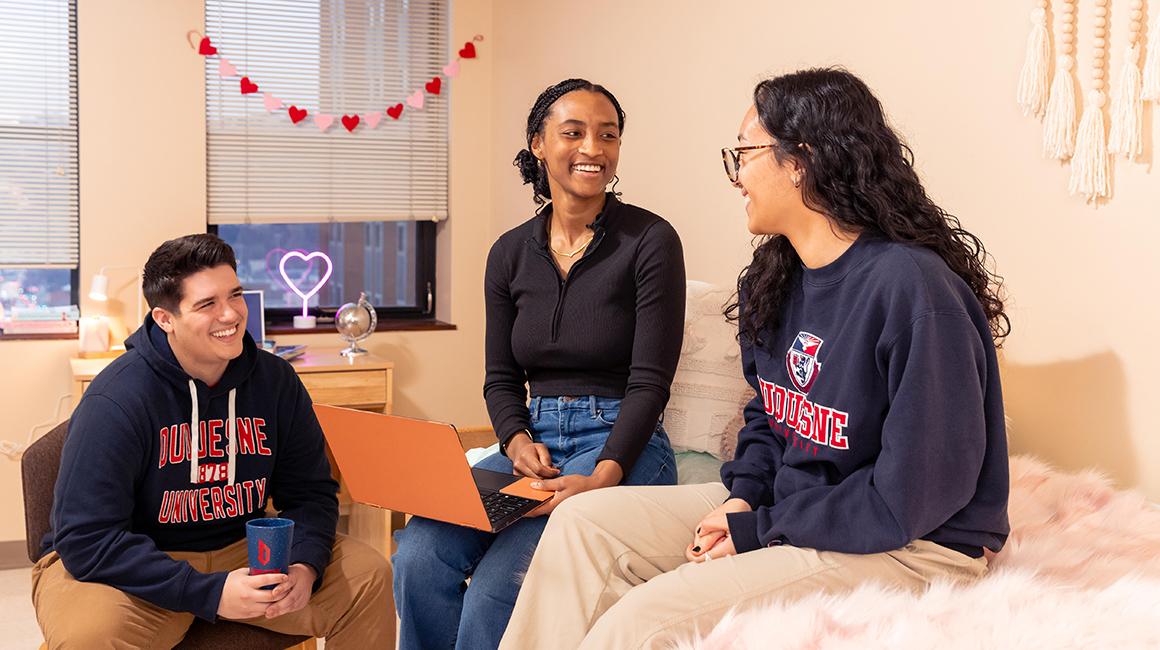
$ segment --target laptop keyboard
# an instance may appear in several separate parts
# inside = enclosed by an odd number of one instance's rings
[[[535,502],[526,498],[510,495],[500,492],[494,492],[482,496],[485,509],[490,521],[493,523],[503,520],[518,510]]]

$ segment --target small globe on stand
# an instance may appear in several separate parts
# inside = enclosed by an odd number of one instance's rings
[[[350,345],[340,353],[344,356],[353,357],[368,354],[367,350],[359,346],[359,342],[369,337],[374,331],[377,324],[377,314],[375,308],[367,301],[365,292],[362,292],[358,301],[344,304],[338,310],[335,317],[336,328],[341,338]]]

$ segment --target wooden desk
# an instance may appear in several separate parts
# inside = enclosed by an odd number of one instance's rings
[[[340,356],[338,348],[319,348],[309,347],[305,354],[293,361],[292,365],[315,403],[367,410],[391,414],[393,406],[393,363],[370,355],[351,358]],[[351,503],[344,485],[339,494],[341,513],[349,515],[347,531],[350,535],[373,546],[388,557],[393,550],[392,543],[393,533],[404,525],[404,514]],[[92,359],[72,358],[70,362],[74,384],[73,395],[74,407],[97,374],[112,362],[114,358],[96,358]],[[328,456],[336,477],[341,482],[341,476],[328,449]]]

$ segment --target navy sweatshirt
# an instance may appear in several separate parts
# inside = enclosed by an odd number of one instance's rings
[[[231,361],[222,379],[213,387],[192,379],[180,367],[163,333],[149,316],[127,342],[127,351],[94,379],[71,418],[55,490],[51,532],[44,541],[44,551],[56,550],[68,572],[78,580],[107,584],[165,609],[190,612],[206,620],[214,621],[227,573],[198,573],[188,562],[172,560],[164,551],[211,551],[245,538],[245,521],[263,516],[266,499],[272,496],[275,508],[295,522],[290,562],[308,564],[318,573],[317,589],[330,558],[338,515],[336,490],[325,453],[323,436],[305,388],[288,362],[258,349],[247,333],[242,355]],[[191,392],[196,394],[197,439],[189,437],[195,406]],[[229,444],[231,418],[236,445]]]
[[[485,275],[486,321],[486,375],[483,393],[497,438],[504,443],[521,430],[531,431],[525,383],[533,396],[590,395],[623,399],[620,411],[598,460],[615,459],[627,477],[654,431],[667,402],[683,339],[685,296],[685,270],[680,239],[668,221],[644,209],[620,202],[613,193],[607,193],[603,209],[591,225],[594,239],[564,279],[549,250],[548,225],[552,209],[550,203],[533,218],[501,236],[490,250]]]
[[[1008,459],[1001,388],[996,355],[985,312],[967,285],[933,251],[864,234],[839,259],[819,269],[802,269],[783,307],[781,326],[761,332],[758,346],[741,342],[744,373],[757,394],[747,406],[734,460],[723,465],[722,478],[732,497],[744,499],[755,511],[727,515],[737,552],[782,543],[821,550],[867,554],[897,549],[922,538],[978,557],[984,547],[998,552],[1007,537]]]

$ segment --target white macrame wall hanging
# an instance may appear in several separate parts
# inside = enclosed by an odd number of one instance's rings
[[[1128,0],[1127,32],[1122,65],[1109,84],[1107,77],[1108,55],[1112,41],[1110,37],[1110,0],[1091,0],[1094,6],[1090,25],[1083,30],[1081,43],[1076,0],[1056,0],[1054,8],[1049,0],[1036,0],[1031,16],[1032,27],[1027,42],[1025,61],[1020,73],[1017,100],[1025,115],[1030,115],[1043,120],[1043,155],[1047,158],[1070,162],[1069,192],[1083,196],[1093,204],[1110,196],[1110,167],[1113,155],[1121,155],[1130,162],[1139,159],[1146,147],[1141,133],[1146,100],[1160,102],[1160,13],[1153,18],[1150,28],[1152,47],[1146,47],[1144,35],[1145,0]],[[1077,51],[1079,43],[1091,48],[1090,88],[1085,95],[1077,92],[1078,80],[1083,77],[1077,69]],[[1056,56],[1052,75],[1052,18],[1057,24],[1054,36]],[[1104,119],[1111,89],[1110,133]],[[1076,113],[1077,97],[1082,97],[1083,112],[1077,126]]]

